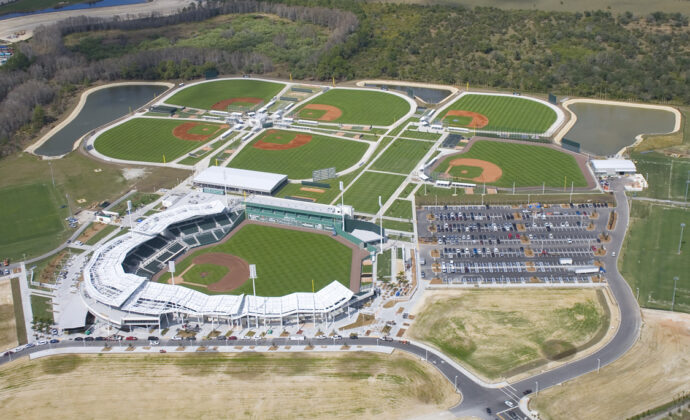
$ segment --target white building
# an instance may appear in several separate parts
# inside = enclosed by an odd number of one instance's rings
[[[206,192],[221,194],[227,192],[266,195],[272,195],[287,183],[288,179],[287,175],[215,166],[211,166],[194,177],[194,186],[201,188]]]
[[[632,161],[624,159],[607,159],[603,160],[591,160],[590,162],[595,175],[600,176],[627,175],[636,173],[636,167]]]

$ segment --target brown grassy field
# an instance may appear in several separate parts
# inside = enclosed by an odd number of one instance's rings
[[[392,3],[437,4],[447,5],[452,4],[459,4],[470,7],[480,6],[485,7],[495,7],[508,10],[515,9],[539,10],[569,12],[581,12],[595,10],[603,10],[610,11],[615,14],[627,11],[643,15],[656,11],[690,13],[690,2],[682,0],[656,0],[652,1],[646,0],[371,0]]]
[[[11,348],[17,346],[17,334],[15,325],[16,323],[14,313],[10,281],[7,281],[0,284],[0,350]]]
[[[539,410],[542,419],[595,419],[628,418],[669,401],[682,392],[690,392],[688,377],[690,373],[690,314],[684,314],[650,310],[643,310],[643,325],[640,339],[625,356],[608,366],[601,369],[600,373],[594,372],[542,392],[530,403],[530,408]]]
[[[428,414],[445,409],[459,402],[459,397],[448,382],[434,368],[406,355],[395,353],[391,355],[368,353],[336,354],[316,353],[268,354],[242,353],[244,354],[134,355],[61,356],[31,361],[25,359],[0,368],[0,410],[5,418],[189,418],[202,419],[235,418],[277,419],[284,418],[397,418]]]
[[[526,372],[553,367],[591,351],[596,342],[600,343],[608,330],[609,320],[606,301],[596,290],[535,289],[527,290],[443,290],[427,292],[424,300],[412,311],[418,314],[408,333],[410,337],[429,343],[455,359],[479,375],[489,380],[522,377]]]

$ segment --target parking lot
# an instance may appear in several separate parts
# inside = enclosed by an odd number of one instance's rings
[[[435,284],[472,284],[587,283],[605,281],[605,267],[600,267],[599,257],[605,255],[608,241],[607,224],[612,209],[606,204],[589,204],[559,205],[544,207],[538,205],[508,206],[427,206],[418,211],[418,229],[420,240],[422,278],[433,279]]]

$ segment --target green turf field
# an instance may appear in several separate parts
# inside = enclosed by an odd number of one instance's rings
[[[5,220],[0,226],[0,259],[8,255],[4,251],[13,252],[5,246],[8,245],[28,241],[48,235],[54,235],[64,230],[65,227],[62,220],[61,214],[67,213],[66,209],[62,212],[60,208],[65,201],[50,184],[33,184],[8,187],[0,189],[0,212]]]
[[[404,200],[398,199],[393,202],[384,215],[387,216],[399,218],[412,219],[412,202],[408,200]]]
[[[172,134],[174,128],[189,121],[176,121],[168,119],[151,119],[135,118],[113,128],[100,135],[95,141],[94,146],[97,151],[105,155],[113,158],[136,161],[157,162],[169,162],[201,146],[222,133],[221,124],[199,122],[200,126],[193,128],[199,134],[211,134],[206,141],[195,141],[181,140]],[[201,133],[201,127],[209,128],[208,133]]]
[[[385,203],[405,179],[405,176],[370,172],[365,172],[345,193],[345,203],[354,206],[356,212],[361,212],[374,214],[379,211],[378,196],[381,196],[382,203]]]
[[[427,140],[431,140],[435,141],[439,139],[442,135],[434,133],[423,132],[412,130],[408,130],[399,135],[402,137],[420,139]]]
[[[187,268],[195,257],[204,253],[215,252],[226,253],[238,256],[257,266],[256,294],[262,296],[281,296],[295,292],[311,292],[313,278],[316,291],[336,280],[349,287],[352,252],[350,248],[324,235],[260,225],[249,224],[245,226],[226,242],[194,253],[177,264],[177,269],[180,273]],[[243,286],[227,294],[252,294],[252,283],[248,280]],[[215,294],[206,289],[186,286],[210,294]],[[166,281],[169,276],[162,276],[160,281]],[[211,277],[219,275],[215,271]]]
[[[659,153],[654,152],[650,153],[631,153],[631,158],[635,163],[638,173],[642,174],[648,181],[649,188],[644,191],[635,193],[635,195],[667,200],[683,201],[685,199],[686,181],[690,179],[690,159],[685,159],[673,158]]]
[[[369,146],[365,143],[340,139],[333,137],[283,130],[268,130],[243,148],[229,163],[229,167],[285,174],[291,179],[311,179],[313,170],[335,167],[337,171],[342,171],[356,164],[366,151]],[[283,150],[267,150],[255,148],[256,143],[260,141],[269,143],[284,144],[292,140],[296,134],[311,136],[311,141],[299,147]]]
[[[231,80],[221,80],[193,85],[183,89],[168,99],[166,103],[175,105],[206,109],[210,109],[216,103],[227,99],[248,97],[255,98],[259,98],[267,102],[281,91],[286,86],[283,84],[257,80],[237,79]]]
[[[541,186],[544,181],[547,187],[563,187],[565,182],[566,187],[570,187],[573,181],[575,187],[585,187],[587,184],[583,174],[573,156],[565,153],[542,146],[500,142],[482,140],[475,142],[467,152],[451,156],[445,159],[434,171],[441,173],[445,172],[451,160],[459,158],[470,158],[484,160],[498,165],[503,171],[502,177],[496,182],[492,184],[501,187],[512,187],[514,181],[516,187]]]
[[[209,285],[220,281],[228,272],[228,267],[211,264],[197,264],[190,269],[182,276],[185,282],[198,284],[201,285]]]
[[[641,306],[658,309],[669,310],[671,305],[673,290],[673,277],[679,277],[676,293],[674,311],[690,312],[690,210],[662,206],[636,200],[632,204],[631,223],[621,254],[619,266],[622,274],[629,283],[634,293],[639,289],[639,302]],[[685,223],[684,239],[681,245],[681,255],[677,254],[680,237],[680,223]]]
[[[385,92],[341,89],[332,89],[325,93],[304,104],[321,104],[335,106],[342,111],[341,117],[332,122],[340,123],[387,126],[392,124],[405,115],[410,109],[409,103],[400,97]],[[317,116],[309,117],[306,113],[302,115],[300,106],[294,115],[298,118],[311,119],[319,118]]]
[[[411,172],[433,145],[431,142],[397,139],[372,165],[371,169],[407,174]]]
[[[503,131],[533,133],[544,133],[556,121],[557,115],[555,111],[543,104],[524,98],[507,96],[467,94],[463,96],[443,112],[443,118],[451,110],[459,110],[470,111],[485,115],[489,120],[489,124],[481,129],[489,131]],[[454,124],[450,119],[459,117],[450,116],[444,120],[451,125],[463,126],[463,121]]]

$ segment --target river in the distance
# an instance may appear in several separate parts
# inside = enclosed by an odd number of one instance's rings
[[[85,9],[97,8],[114,6],[138,4],[147,2],[149,0],[101,0],[99,1],[95,1],[73,4],[62,7],[50,8],[29,12],[20,12],[10,13],[0,16],[0,20],[3,20],[18,17],[30,15],[48,13],[60,11],[78,10]]]
[[[161,85],[121,85],[95,91],[88,96],[84,105],[78,116],[50,138],[34,152],[38,155],[51,156],[59,156],[70,152],[73,148],[75,141],[90,131],[129,113],[150,101],[165,91],[168,87]]]
[[[635,142],[635,137],[640,134],[659,134],[671,132],[675,125],[675,115],[671,112],[663,110],[581,102],[569,105],[569,109],[576,114],[577,120],[574,126],[566,133],[565,138],[580,143],[582,150],[589,153],[602,156],[614,155],[624,147],[631,145]]]

